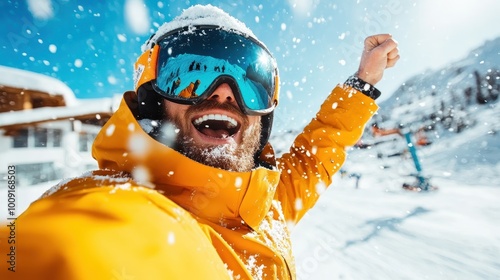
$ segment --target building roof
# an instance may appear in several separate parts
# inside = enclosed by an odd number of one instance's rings
[[[115,98],[101,98],[99,99],[79,100],[77,105],[66,107],[46,107],[27,110],[15,111],[0,113],[0,129],[6,129],[54,121],[71,119],[78,120],[98,120],[106,121],[113,113],[116,109],[119,101]]]
[[[7,91],[2,93],[20,97],[30,95],[34,96],[43,95],[45,102],[38,104],[40,106],[22,107],[21,104],[8,103],[13,101],[3,96],[4,108],[3,112],[0,112],[0,129],[12,129],[49,122],[60,120],[79,120],[102,125],[113,113],[118,107],[122,95],[116,95],[112,97],[92,99],[77,99],[71,89],[61,81],[52,77],[40,74],[9,67],[0,66],[0,87]],[[17,103],[22,103],[22,100],[17,100]],[[51,99],[54,102],[46,102]]]
[[[44,92],[53,95],[59,95],[63,96],[66,106],[71,106],[76,104],[77,100],[73,91],[63,82],[55,78],[41,74],[10,67],[2,66],[0,64],[0,86],[6,86],[14,88]]]

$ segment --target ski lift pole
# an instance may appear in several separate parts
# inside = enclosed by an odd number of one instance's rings
[[[419,159],[417,155],[416,149],[411,139],[411,134],[410,130],[407,130],[404,134],[406,142],[414,163],[417,172],[416,177],[418,181],[418,187],[422,190],[426,191],[429,190],[429,183],[427,179],[423,176],[422,175],[422,168]]]
[[[356,179],[355,188],[358,189],[359,187],[359,183],[361,176],[361,174],[357,173],[351,173],[349,176],[349,178],[354,178]]]

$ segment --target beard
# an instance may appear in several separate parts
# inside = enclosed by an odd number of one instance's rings
[[[191,159],[203,164],[214,167],[230,171],[244,172],[249,171],[255,166],[255,161],[254,157],[260,146],[260,137],[262,129],[260,121],[250,126],[247,117],[240,110],[229,104],[216,102],[211,100],[206,100],[198,105],[193,105],[187,110],[185,115],[169,116],[167,111],[167,121],[174,125],[178,130],[177,136],[173,145],[174,149]],[[226,110],[238,115],[243,121],[240,129],[242,132],[241,143],[239,144],[234,141],[231,143],[219,145],[213,145],[202,143],[196,143],[192,137],[188,134],[192,114],[200,111],[215,108]]]

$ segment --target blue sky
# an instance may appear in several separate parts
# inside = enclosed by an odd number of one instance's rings
[[[391,33],[399,41],[402,58],[396,68],[386,71],[383,81],[377,85],[383,92],[382,100],[386,98],[406,79],[427,69],[441,67],[448,62],[462,58],[471,50],[487,40],[500,36],[500,31],[495,23],[500,6],[500,1],[490,0],[466,1],[438,0],[405,1],[401,0],[374,1],[362,0],[337,1],[303,0],[273,1],[184,1],[132,0],[112,1],[29,0],[25,1],[1,1],[0,6],[0,64],[44,74],[60,79],[72,89],[78,98],[108,97],[132,88],[133,63],[140,52],[140,47],[159,25],[174,18],[184,9],[192,5],[210,3],[223,9],[246,24],[270,49],[277,59],[281,76],[281,98],[276,120],[279,123],[293,123],[299,128],[312,117],[332,88],[356,71],[364,37],[376,33]]]

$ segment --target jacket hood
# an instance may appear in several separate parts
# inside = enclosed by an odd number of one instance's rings
[[[169,147],[155,140],[143,130],[133,115],[132,111],[136,105],[133,98],[127,97],[128,93],[135,96],[135,92],[126,92],[118,109],[97,135],[92,148],[92,155],[98,162],[100,168],[127,172],[131,174],[135,181],[158,191],[198,217],[228,227],[240,226],[245,223],[255,229],[269,211],[280,176],[279,172],[262,167],[257,168],[248,172],[234,172],[207,166],[190,159]],[[275,158],[273,152],[266,149],[264,153],[267,157]]]

